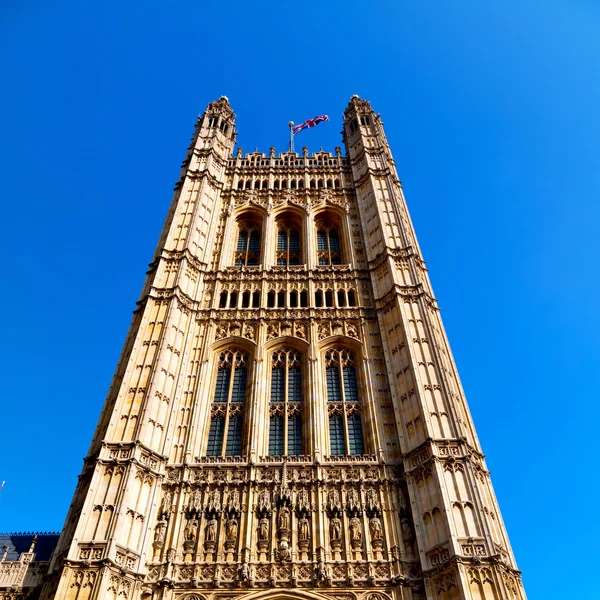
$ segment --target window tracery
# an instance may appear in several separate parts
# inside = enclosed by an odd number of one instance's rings
[[[317,224],[317,253],[319,265],[337,265],[342,264],[342,251],[339,227],[333,222],[322,221]]]
[[[211,411],[211,420],[209,430],[206,456],[242,456],[242,435],[246,396],[248,360],[248,354],[240,349],[228,349],[219,354],[217,375]]]
[[[258,265],[260,261],[261,229],[260,224],[250,221],[240,221],[239,224],[238,236],[235,254],[235,266],[249,266]]]
[[[302,445],[302,381],[301,368],[302,364],[301,353],[291,348],[282,348],[273,352],[272,357],[271,383],[269,409],[269,456],[301,455],[303,450]]]
[[[326,380],[330,437],[330,450],[332,455],[359,455],[364,454],[364,444],[361,415],[361,405],[359,400],[355,357],[353,352],[344,348],[335,348],[325,352]]]

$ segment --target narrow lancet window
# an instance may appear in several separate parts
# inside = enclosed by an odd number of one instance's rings
[[[342,250],[340,240],[340,236],[338,228],[334,225],[329,225],[325,223],[320,223],[317,228],[317,243],[318,265],[335,265],[342,264]]]
[[[301,356],[299,352],[290,348],[283,348],[273,352],[272,359],[271,382],[269,409],[269,456],[299,455],[303,454],[302,435],[302,385]]]
[[[240,222],[235,257],[235,262],[236,266],[249,266],[258,265],[260,260],[260,252],[261,234],[260,227],[256,224],[245,222]]]
[[[359,455],[364,454],[364,443],[361,416],[361,406],[359,401],[355,358],[353,353],[347,349],[339,348],[326,351],[325,355],[326,367],[326,382],[328,406],[331,455]]]
[[[206,456],[243,456],[242,444],[243,424],[245,409],[246,397],[248,354],[238,349],[229,349],[220,353],[215,388],[211,410],[211,420],[209,430]]]

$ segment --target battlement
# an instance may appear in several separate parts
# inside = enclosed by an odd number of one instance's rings
[[[310,154],[307,147],[302,147],[302,153],[294,152],[283,152],[276,154],[275,148],[271,147],[269,154],[256,151],[244,154],[242,148],[238,148],[235,157],[228,159],[228,167],[307,167],[311,168],[320,167],[335,167],[337,168],[349,166],[349,160],[346,156],[342,156],[341,149],[338,145],[334,153],[321,150]]]

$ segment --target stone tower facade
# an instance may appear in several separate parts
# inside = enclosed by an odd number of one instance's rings
[[[250,600],[275,597],[322,600],[524,600],[525,594],[458,377],[381,121],[368,102],[354,95],[344,113],[343,136],[346,151],[307,153],[235,153],[235,116],[225,96],[210,104],[197,123],[168,215],[41,596],[49,600]]]

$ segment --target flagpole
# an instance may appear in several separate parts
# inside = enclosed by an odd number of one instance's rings
[[[288,123],[290,130],[290,135],[289,152],[294,152],[293,130],[293,128],[294,124],[292,120]]]

